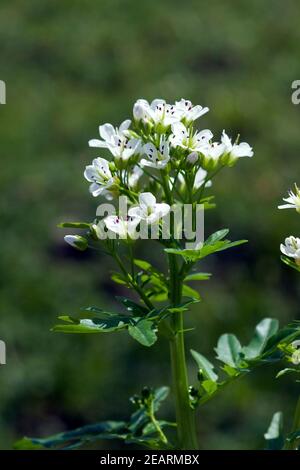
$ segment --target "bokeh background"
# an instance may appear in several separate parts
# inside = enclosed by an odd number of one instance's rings
[[[213,273],[212,281],[198,285],[204,300],[188,316],[188,325],[196,325],[197,329],[187,335],[187,345],[211,356],[218,337],[223,332],[234,332],[244,341],[248,340],[256,323],[265,316],[275,316],[283,324],[299,316],[299,281],[296,274],[279,262],[279,244],[285,236],[299,234],[299,218],[294,211],[278,211],[276,207],[287,190],[298,178],[300,147],[299,127],[300,108],[291,103],[291,82],[300,78],[300,4],[295,0],[251,0],[203,2],[198,0],[132,1],[128,0],[76,1],[1,0],[0,10],[1,78],[7,85],[7,104],[0,107],[1,190],[0,337],[7,342],[7,365],[0,368],[0,447],[7,450],[17,438],[25,435],[41,436],[99,420],[125,418],[132,410],[127,398],[145,385],[158,386],[170,382],[168,347],[162,340],[148,351],[125,335],[65,336],[49,332],[59,314],[76,312],[80,306],[95,305],[116,308],[114,296],[125,292],[110,281],[111,262],[95,253],[77,253],[63,243],[64,232],[55,226],[62,220],[92,220],[98,202],[90,196],[82,175],[84,167],[98,152],[86,145],[89,139],[97,136],[98,124],[108,121],[117,124],[131,114],[133,102],[138,98],[165,97],[169,102],[184,97],[211,108],[211,112],[201,119],[201,126],[210,128],[218,135],[225,127],[233,136],[238,133],[255,148],[255,158],[242,160],[237,167],[223,172],[213,185],[218,207],[206,216],[206,233],[229,226],[232,239],[248,238],[250,243],[206,260],[202,268]],[[289,377],[274,381],[277,366],[268,366],[236,384],[203,408],[198,417],[201,446],[205,449],[250,449],[263,447],[263,434],[274,411],[283,409],[288,427],[298,390]],[[161,411],[164,416],[172,418],[173,408],[170,400]],[[120,448],[120,443],[106,442],[102,448]],[[158,253],[153,252],[152,262],[160,262]],[[191,360],[190,366],[191,380],[196,370]],[[147,258],[150,249],[139,247]]]

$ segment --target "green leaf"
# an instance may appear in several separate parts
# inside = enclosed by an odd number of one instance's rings
[[[68,432],[56,434],[45,438],[30,438],[26,437],[16,443],[14,448],[19,450],[24,449],[39,449],[43,448],[50,449],[56,448],[57,449],[62,449],[75,448],[87,443],[102,439],[110,439],[118,437],[121,437],[125,430],[126,422],[107,421],[91,425],[84,426]]]
[[[145,307],[144,307],[125,297],[120,296],[116,296],[116,299],[120,301],[125,307],[127,311],[131,312],[135,315],[142,315],[147,314],[149,310]]]
[[[154,270],[155,272],[155,268],[148,262],[144,260],[136,259],[134,259],[134,264],[145,271],[150,271],[150,272]]]
[[[184,284],[182,287],[182,295],[185,297],[189,297],[200,300],[200,294],[195,290],[189,286]]]
[[[216,350],[217,354],[218,354],[217,359],[230,366],[235,367],[239,367],[240,359],[240,355],[242,351],[241,345],[237,338],[232,334],[223,334],[219,339]]]
[[[281,258],[282,262],[289,266],[290,267],[298,271],[299,273],[300,271],[300,266],[296,264],[294,260],[292,260],[289,258],[285,256],[281,256]]]
[[[102,318],[92,318],[76,319],[69,316],[63,316],[58,318],[66,322],[66,324],[58,324],[53,327],[52,331],[56,332],[67,333],[102,333],[116,331],[126,328],[131,319],[132,318],[125,315],[115,314],[109,314],[105,312],[101,312],[102,314]]]
[[[209,379],[215,382],[218,380],[218,376],[214,371],[214,365],[210,362],[201,354],[194,350],[191,350],[191,353],[198,366],[199,370],[202,372],[206,379]]]
[[[65,222],[58,224],[57,227],[62,228],[68,228],[85,229],[89,229],[91,225],[91,224],[83,222]]]
[[[276,378],[279,378],[287,374],[292,373],[300,373],[300,371],[296,369],[292,368],[286,368],[284,369],[283,369],[277,373]]]
[[[266,346],[268,341],[271,337],[277,333],[279,325],[278,320],[269,318],[264,318],[256,327],[254,336],[250,342],[249,345],[243,348],[243,352],[245,355],[245,359],[254,359],[262,354]]]
[[[214,394],[218,388],[218,384],[215,381],[211,380],[204,380],[201,384],[201,385],[204,389],[207,394],[210,395]]]
[[[198,272],[200,273],[194,273],[190,274],[185,277],[184,281],[196,281],[209,280],[211,276],[211,274],[209,273],[204,273]]]
[[[210,244],[212,245],[221,240],[229,233],[229,229],[222,229],[216,232],[215,232],[208,237],[205,243],[206,244]]]
[[[129,325],[128,330],[129,334],[136,340],[143,345],[149,347],[153,345],[156,342],[157,338],[156,331],[154,325],[155,324],[151,321],[146,319],[142,319],[134,325]]]
[[[228,240],[221,240],[228,234],[228,229],[224,229],[214,233],[209,237],[199,249],[186,249],[166,248],[165,251],[173,254],[182,256],[186,261],[191,262],[195,262],[206,257],[207,256],[216,252],[222,251],[227,249],[247,242],[247,240],[242,240],[231,242]]]
[[[281,450],[284,444],[284,440],[282,432],[283,428],[283,419],[282,412],[276,412],[273,416],[271,422],[267,431],[264,435],[265,440],[267,440],[267,448],[270,450]]]
[[[111,279],[116,283],[122,285],[128,285],[127,281],[120,273],[116,272],[111,275]]]

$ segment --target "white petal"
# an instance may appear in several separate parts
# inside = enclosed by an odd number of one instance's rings
[[[110,123],[106,123],[106,124],[100,126],[99,129],[100,136],[106,141],[110,141],[112,138],[116,133],[114,128]]]
[[[139,196],[139,202],[141,207],[152,207],[156,204],[156,200],[155,196],[152,193],[148,192],[144,192],[146,193],[141,193]]]
[[[159,213],[162,218],[170,212],[170,206],[168,204],[164,203],[157,203],[155,207],[155,212],[157,212]]]
[[[123,121],[120,126],[119,129],[120,132],[122,133],[127,130],[130,126],[131,125],[131,121],[132,120],[128,119],[124,121]]]
[[[107,143],[98,139],[90,139],[88,143],[90,147],[94,147],[107,148]]]
[[[143,146],[143,151],[151,161],[156,161],[157,159],[157,150],[155,146],[151,143],[148,143]]]
[[[179,122],[172,124],[172,130],[173,134],[178,135],[180,135],[182,137],[186,137],[188,134],[188,132],[186,128],[183,123]]]

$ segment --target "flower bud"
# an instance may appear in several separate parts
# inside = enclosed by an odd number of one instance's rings
[[[199,157],[197,152],[193,152],[188,155],[186,160],[188,164],[193,165],[197,162]]]
[[[65,242],[69,244],[71,246],[81,251],[85,251],[86,250],[88,246],[88,242],[87,239],[81,236],[77,235],[66,235],[64,238]]]
[[[140,121],[144,116],[144,109],[142,105],[138,102],[137,101],[134,105],[133,110],[133,114],[134,118],[136,121]]]

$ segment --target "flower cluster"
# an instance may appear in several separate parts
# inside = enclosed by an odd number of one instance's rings
[[[125,195],[131,205],[127,217],[109,216],[103,220],[107,230],[112,231],[123,237],[131,236],[133,231],[142,219],[149,225],[160,224],[162,218],[167,214],[175,203],[201,203],[204,188],[209,187],[213,176],[221,167],[232,166],[240,157],[252,157],[253,153],[252,148],[245,142],[238,143],[238,138],[233,141],[223,130],[219,141],[214,141],[212,132],[208,129],[195,129],[194,122],[210,110],[199,105],[193,105],[190,100],[182,99],[170,105],[164,99],[155,99],[150,103],[144,99],[138,99],[133,107],[133,120],[128,119],[122,122],[118,128],[108,123],[99,126],[100,138],[89,140],[89,146],[103,149],[109,154],[98,156],[85,169],[84,176],[90,184],[90,192],[94,197],[101,196],[112,200],[121,195]]]
[[[290,236],[285,239],[285,243],[280,245],[280,249],[283,255],[289,258],[293,259],[297,266],[300,266],[300,238],[294,237],[295,236]],[[280,209],[295,209],[300,214],[300,191],[297,185],[295,183],[295,193],[291,189],[288,193],[288,197],[282,199],[287,203],[277,207]]]

